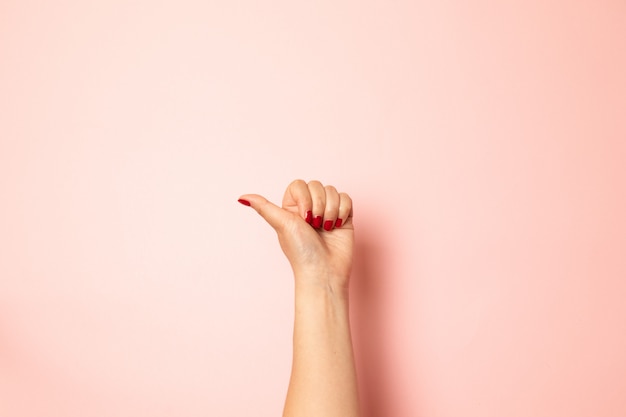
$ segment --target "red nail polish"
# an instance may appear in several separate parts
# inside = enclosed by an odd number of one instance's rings
[[[311,225],[313,217],[312,212],[311,210],[310,210],[306,212],[306,222]]]
[[[337,228],[341,227],[342,223],[342,219],[340,218],[338,218],[335,223],[335,228]]]
[[[333,223],[335,223],[331,220],[328,220],[324,222],[324,230],[329,231],[333,228]]]
[[[238,202],[246,206],[250,206],[251,204],[250,202],[244,199],[239,199]]]
[[[313,223],[312,224],[314,228],[319,228],[322,224],[322,218],[321,216],[317,216],[313,219]]]

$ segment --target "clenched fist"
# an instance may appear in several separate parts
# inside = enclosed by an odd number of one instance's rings
[[[259,195],[247,194],[240,197],[239,202],[256,210],[274,229],[277,233],[281,248],[287,257],[293,269],[297,284],[310,284],[327,286],[332,290],[347,290],[352,263],[354,241],[353,214],[352,201],[348,194],[338,192],[336,188],[329,185],[325,186],[318,181],[295,180],[286,189],[281,208]]]

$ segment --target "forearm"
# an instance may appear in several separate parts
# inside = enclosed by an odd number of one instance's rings
[[[292,372],[283,417],[358,417],[358,401],[356,376],[350,331],[349,316],[348,289],[336,289],[322,285],[296,284]],[[296,277],[296,282],[312,282],[303,277]]]

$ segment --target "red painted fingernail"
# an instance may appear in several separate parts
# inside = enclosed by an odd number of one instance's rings
[[[319,228],[322,224],[322,218],[321,216],[317,216],[313,219],[313,223],[312,224],[314,228]]]
[[[250,202],[244,199],[239,199],[238,202],[246,206],[250,206],[251,204]]]
[[[337,228],[341,227],[342,223],[342,219],[340,218],[338,218],[335,223],[335,228]]]
[[[332,229],[333,225],[334,222],[332,220],[328,220],[324,222],[324,230],[329,231]]]
[[[309,224],[311,224],[313,217],[312,212],[310,209],[306,214],[306,222]]]

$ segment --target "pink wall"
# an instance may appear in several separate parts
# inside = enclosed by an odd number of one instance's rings
[[[353,194],[359,251],[353,281],[353,324],[365,417],[435,417],[626,416],[626,51],[626,3],[619,1],[313,1],[61,1],[3,0],[0,6],[0,411],[1,417],[278,416],[282,408],[290,368],[293,289],[289,268],[269,227],[235,200],[241,194],[255,191],[279,202],[285,186],[294,178],[319,179]]]

